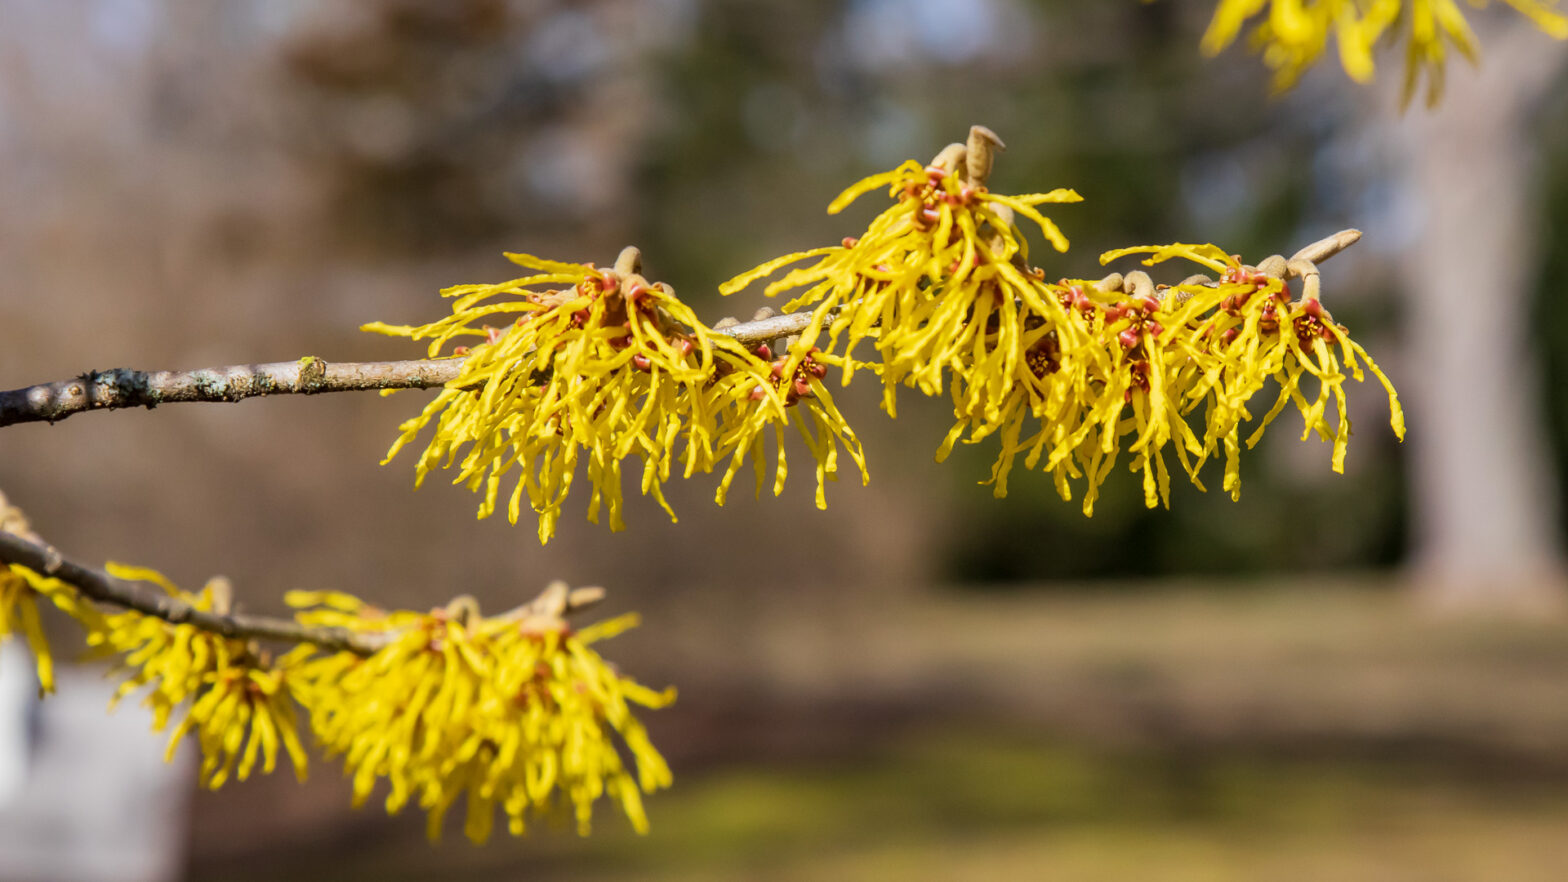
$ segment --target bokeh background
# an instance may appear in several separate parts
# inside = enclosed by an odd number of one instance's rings
[[[293,397],[88,415],[0,432],[0,486],[69,554],[153,565],[189,586],[223,572],[251,610],[277,612],[283,590],[326,586],[419,608],[471,591],[491,609],[528,597],[554,577],[611,589],[605,613],[640,609],[647,624],[604,648],[645,683],[679,685],[681,701],[647,720],[676,769],[676,789],[650,799],[653,835],[638,838],[607,810],[591,840],[557,829],[471,848],[455,828],[432,849],[417,818],[348,809],[348,787],[324,761],[303,787],[285,774],[197,794],[185,766],[145,768],[162,745],[133,706],[104,721],[93,669],[72,680],[94,710],[52,715],[17,691],[0,767],[0,877],[195,879],[901,879],[905,878],[1547,880],[1568,866],[1568,636],[1560,512],[1568,466],[1568,51],[1499,9],[1474,17],[1487,53],[1479,69],[1455,63],[1441,109],[1398,111],[1398,57],[1384,56],[1377,88],[1353,88],[1331,61],[1286,96],[1270,98],[1262,65],[1239,50],[1204,60],[1196,48],[1212,2],[661,0],[267,3],[154,0],[0,0],[0,388],[114,367],[181,368],[284,359],[379,360],[413,353],[356,327],[435,316],[441,286],[510,277],[503,250],[606,263],[628,242],[704,316],[751,313],[755,295],[721,303],[716,283],[768,257],[853,234],[869,209],[829,218],[822,209],[844,185],[990,125],[1008,142],[992,183],[1012,192],[1074,186],[1087,201],[1054,212],[1074,247],[1042,262],[1053,275],[1094,276],[1100,249],[1148,242],[1213,241],[1255,260],[1354,225],[1366,239],[1324,267],[1328,302],[1392,374],[1410,408],[1411,439],[1395,443],[1379,388],[1353,390],[1354,439],[1345,476],[1283,422],[1245,461],[1241,501],[1182,487],[1169,510],[1144,510],[1134,479],[1114,480],[1092,520],[1034,475],[993,500],[984,448],[932,463],[946,409],[909,395],[896,425],[877,410],[872,385],[853,387],[845,407],[866,442],[873,481],[836,485],[819,513],[804,474],[782,496],[712,507],[709,481],[672,488],[679,524],[637,499],[619,535],[569,515],[547,548],[526,524],[474,520],[475,498],[434,478],[416,494],[409,458],[377,466],[399,423],[429,394]],[[85,857],[140,846],[137,868]]]

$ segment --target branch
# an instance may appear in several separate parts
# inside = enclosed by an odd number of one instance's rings
[[[395,389],[422,389],[440,387],[459,376],[465,357],[422,360],[330,363],[312,356],[297,361],[229,366],[182,371],[144,371],[128,369],[89,372],[77,378],[0,392],[0,426],[42,421],[53,423],[81,412],[137,407],[153,408],[161,404],[177,402],[232,402],[259,396]],[[745,343],[769,341],[797,333],[809,325],[810,313],[796,313],[765,318],[714,330]]]
[[[78,378],[0,392],[0,427],[27,422],[56,422],[77,413],[95,410],[156,406],[173,402],[228,402],[269,395],[400,389],[422,389],[442,386],[459,376],[465,357],[384,362],[330,363],[311,356],[297,361],[209,368],[186,371],[143,371],[128,369],[89,372]],[[802,331],[810,324],[812,312],[800,312],[756,318],[750,322],[716,325],[713,330],[747,344],[776,340]],[[1316,263],[1329,259],[1361,238],[1359,231],[1346,230],[1304,247],[1291,259]]]
[[[18,564],[71,585],[91,600],[137,611],[177,625],[186,624],[231,638],[293,643],[311,643],[326,649],[369,655],[386,641],[385,635],[359,633],[340,628],[311,628],[286,619],[232,613],[224,614],[201,610],[146,583],[124,580],[67,558],[52,546],[0,531],[0,562]]]
[[[314,357],[296,361],[210,368],[187,371],[143,371],[127,369],[88,372],[78,378],[0,392],[0,426],[33,421],[54,422],[83,411],[137,407],[152,408],[164,403],[192,401],[221,402],[275,394],[312,394],[326,392],[439,387],[459,375],[462,359],[449,359],[330,364]]]
[[[92,600],[152,616],[175,625],[187,624],[228,638],[298,644],[309,643],[324,649],[370,655],[389,641],[395,632],[363,633],[335,627],[310,627],[288,619],[201,610],[146,583],[122,579],[67,558],[50,545],[0,530],[0,563],[17,564],[67,583]],[[602,588],[567,589],[564,583],[552,583],[537,599],[504,614],[519,621],[554,616],[555,620],[593,605],[605,597]]]

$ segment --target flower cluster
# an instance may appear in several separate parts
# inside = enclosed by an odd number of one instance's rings
[[[1204,51],[1215,55],[1233,42],[1251,19],[1260,18],[1251,33],[1251,44],[1261,49],[1265,63],[1276,71],[1276,88],[1289,88],[1324,52],[1331,34],[1337,42],[1341,63],[1347,74],[1358,82],[1369,82],[1374,74],[1373,49],[1384,38],[1403,40],[1406,50],[1404,101],[1409,101],[1423,72],[1427,76],[1429,104],[1440,96],[1449,44],[1472,62],[1478,58],[1478,43],[1457,0],[1221,0],[1203,40]],[[1568,39],[1568,16],[1559,11],[1557,0],[1504,0],[1555,39]],[[1470,6],[1486,6],[1486,0],[1470,0]]]
[[[42,689],[53,690],[52,663],[33,597],[41,593],[84,626],[91,657],[114,659],[110,674],[123,677],[110,706],[140,691],[156,732],[172,728],[165,757],[170,760],[187,734],[193,735],[202,757],[199,779],[208,789],[275,769],[281,751],[303,781],[308,759],[298,731],[301,707],[316,741],[329,755],[341,755],[354,782],[355,804],[362,805],[382,778],[390,784],[385,807],[394,814],[413,800],[428,813],[430,836],[438,838],[446,811],[461,797],[467,797],[467,836],[478,842],[489,838],[497,807],[506,813],[512,835],[522,835],[529,818],[574,817],[579,833],[588,834],[594,804],[605,795],[619,805],[637,832],[648,830],[641,795],[670,785],[672,776],[632,707],[661,708],[674,701],[675,690],[653,691],[622,675],[591,646],[638,624],[630,614],[575,631],[564,616],[602,598],[603,591],[554,583],[532,602],[492,618],[481,617],[476,602],[466,596],[427,614],[381,610],[340,592],[292,592],[284,598],[297,609],[294,623],[232,615],[228,581],[214,578],[196,593],[182,591],[155,570],[109,563],[103,578],[123,586],[120,603],[151,609],[141,590],[172,600],[158,616],[135,610],[102,613],[74,586],[14,564],[0,571],[0,625],[19,630],[34,646]],[[24,521],[0,499],[0,525],[33,541]],[[295,641],[295,649],[274,658],[249,633]]]
[[[1169,501],[1170,450],[1200,489],[1199,471],[1210,458],[1224,457],[1224,489],[1239,494],[1240,428],[1253,417],[1248,405],[1270,379],[1281,386],[1277,401],[1246,440],[1251,445],[1286,404],[1296,404],[1308,429],[1333,443],[1332,467],[1341,471],[1349,433],[1344,380],[1363,378],[1362,362],[1388,389],[1396,434],[1403,435],[1403,420],[1393,388],[1360,346],[1330,317],[1318,298],[1318,274],[1310,260],[1278,261],[1259,271],[1211,245],[1121,249],[1101,259],[1151,252],[1150,262],[1186,257],[1221,275],[1219,282],[1202,276],[1159,288],[1142,272],[1100,280],[1047,282],[1044,271],[1030,266],[1017,217],[1027,217],[1059,251],[1067,247],[1061,233],[1034,206],[1078,199],[1070,190],[1011,197],[990,193],[985,184],[997,138],[977,126],[966,145],[951,145],[926,167],[912,162],[854,185],[829,206],[832,213],[868,190],[888,186],[895,203],[872,222],[868,231],[837,246],[778,258],[732,280],[723,289],[728,294],[802,259],[814,262],[786,273],[766,287],[768,295],[804,288],[784,310],[813,309],[793,356],[834,360],[845,365],[844,382],[852,378],[855,344],[871,339],[879,353],[885,408],[893,415],[896,387],[907,384],[931,396],[948,387],[957,419],[936,453],[944,460],[959,440],[972,444],[996,435],[1001,448],[990,479],[1000,497],[1016,460],[1050,473],[1062,498],[1072,499],[1075,483],[1082,483],[1084,512],[1091,515],[1101,485],[1125,449],[1143,480],[1146,505]],[[1302,299],[1293,302],[1285,277],[1305,278]]]
[[[797,361],[826,335],[825,357],[844,364],[844,383],[849,384],[857,364],[849,354],[861,340],[873,338],[881,361],[873,366],[883,377],[885,410],[896,417],[896,390],[901,384],[916,387],[929,396],[942,392],[944,373],[1002,380],[1017,371],[1026,313],[1061,319],[1064,310],[1020,269],[1028,257],[1027,243],[1014,223],[1015,215],[1030,219],[1058,251],[1065,251],[1068,243],[1056,225],[1037,210],[1039,204],[1080,201],[1078,193],[1065,189],[1013,197],[989,192],[978,169],[971,176],[969,153],[988,150],[999,142],[988,130],[978,129],[970,148],[947,149],[927,167],[913,161],[850,186],[828,206],[836,214],[866,192],[888,187],[895,200],[859,237],[844,239],[841,245],[786,255],[725,282],[720,291],[728,295],[791,264],[816,257],[813,263],[792,270],[765,287],[766,295],[805,288],[782,308],[788,312],[812,306],[813,319],[795,348]],[[997,390],[977,383],[976,395]]]
[[[339,593],[293,592],[288,598],[303,622],[387,635],[384,647],[368,658],[345,652],[326,654],[304,645],[284,658],[292,689],[310,713],[315,734],[330,754],[342,754],[358,805],[367,800],[379,779],[387,779],[386,810],[395,814],[413,800],[427,812],[429,836],[438,838],[446,811],[461,795],[467,798],[466,834],[477,843],[488,838],[497,806],[507,814],[511,834],[522,835],[528,817],[572,814],[581,833],[587,834],[594,802],[604,794],[617,801],[638,832],[647,830],[640,794],[670,785],[671,773],[631,710],[631,705],[660,708],[674,700],[674,691],[654,692],[617,673],[589,645],[637,624],[630,614],[574,632],[559,616],[567,591],[558,583],[534,604],[493,618],[481,618],[471,598],[425,614],[406,611],[383,612]],[[622,745],[636,762],[635,774],[622,762]]]
[[[195,732],[203,759],[200,777],[205,786],[216,790],[232,776],[245,781],[260,759],[264,773],[273,772],[280,746],[289,755],[297,775],[303,780],[308,762],[297,732],[296,715],[284,684],[284,674],[264,652],[242,640],[225,637],[190,624],[177,624],[130,610],[103,616],[101,626],[89,630],[87,641],[98,657],[115,657],[113,672],[124,676],[113,702],[146,687],[143,705],[152,711],[154,731],[163,731],[177,713],[184,712],[169,739],[166,756],[171,759],[186,733]],[[105,569],[119,579],[146,582],[202,611],[228,612],[230,588],[223,578],[210,580],[198,593],[183,592],[157,571],[111,563]]]
[[[1007,474],[1020,454],[1026,466],[1051,472],[1063,499],[1071,498],[1073,479],[1085,480],[1084,512],[1091,515],[1098,491],[1124,447],[1131,456],[1130,468],[1142,474],[1145,503],[1151,507],[1169,501],[1170,470],[1164,455],[1173,450],[1185,474],[1202,490],[1199,470],[1212,458],[1224,458],[1223,488],[1236,498],[1240,491],[1239,455],[1243,425],[1254,419],[1250,404],[1272,379],[1279,388],[1276,398],[1245,440],[1252,447],[1285,406],[1293,403],[1304,418],[1304,438],[1315,434],[1332,444],[1331,468],[1342,473],[1350,430],[1344,381],[1373,373],[1388,392],[1393,430],[1403,438],[1404,418],[1392,384],[1342,324],[1335,323],[1317,295],[1315,268],[1294,264],[1306,277],[1301,298],[1293,301],[1284,260],[1265,261],[1265,269],[1248,266],[1212,245],[1125,248],[1102,255],[1103,263],[1131,254],[1149,254],[1148,264],[1183,257],[1218,273],[1218,282],[1199,275],[1173,286],[1154,286],[1143,273],[1115,274],[1098,282],[1065,280],[1044,286],[1070,310],[1074,334],[1053,334],[1046,322],[1037,322],[1022,369],[1001,406],[1002,417],[956,409],[958,419],[939,453],[940,459],[966,431],[973,442],[996,432],[1002,447],[992,475],[997,495],[1005,495]],[[1057,342],[1070,336],[1090,342],[1075,352]]]
[[[815,375],[800,383],[773,364],[765,343],[755,351],[701,323],[668,285],[650,283],[638,273],[636,249],[627,249],[613,271],[513,254],[508,257],[537,274],[497,284],[456,286],[441,293],[454,299],[451,316],[419,327],[366,324],[365,330],[429,341],[432,358],[457,338],[475,338],[473,345],[455,347],[450,355],[467,357],[460,372],[418,416],[406,422],[387,460],[434,422],[434,434],[417,465],[417,479],[462,457],[456,481],[483,495],[480,518],[495,510],[501,478],[516,465],[522,473],[509,499],[508,516],[515,524],[525,495],[538,517],[541,542],[551,538],[581,458],[592,488],[587,517],[597,523],[601,508],[608,510],[611,529],[622,529],[622,463],[629,457],[642,461],[641,492],[654,497],[674,519],[661,487],[671,474],[709,473],[728,460],[716,497],[720,504],[748,455],[755,461],[759,493],[765,478],[764,449],[769,426],[779,440],[773,490],[780,493],[787,471],[782,439],[786,423],[795,422],[817,462],[819,505],[825,481],[836,479],[838,447],[845,447],[865,473],[859,443]]]

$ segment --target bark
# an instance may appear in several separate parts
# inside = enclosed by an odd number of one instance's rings
[[[1411,109],[1396,125],[1403,184],[1418,219],[1412,242],[1399,259],[1408,333],[1414,545],[1411,561],[1420,597],[1443,606],[1531,606],[1563,600],[1563,570],[1554,467],[1537,402],[1538,370],[1527,333],[1536,273],[1542,262],[1536,168],[1531,141],[1535,111],[1554,86],[1559,87],[1568,56],[1561,45],[1516,19],[1480,34],[1484,55],[1479,70],[1451,63],[1448,89],[1438,110]]]

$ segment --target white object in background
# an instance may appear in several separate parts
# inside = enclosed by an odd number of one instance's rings
[[[30,752],[29,721],[28,717],[34,698],[36,683],[32,660],[28,651],[14,639],[0,643],[0,813],[15,804],[26,781],[28,757]]]
[[[132,696],[112,715],[106,709],[114,688],[96,669],[63,664],[56,670],[57,692],[37,703],[34,667],[26,650],[9,644],[0,665],[0,787],[12,787],[0,797],[0,882],[163,882],[178,879],[183,871],[189,797],[194,785],[191,745],[186,745],[173,765],[162,762],[166,737],[150,731],[148,714]],[[19,757],[21,771],[14,782],[6,777]],[[23,703],[13,699],[19,682]]]

